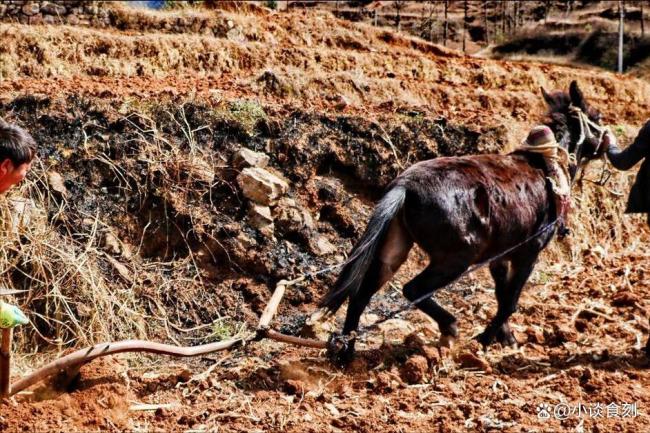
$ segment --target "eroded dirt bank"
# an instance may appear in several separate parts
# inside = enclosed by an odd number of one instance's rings
[[[0,116],[29,128],[40,143],[39,160],[27,183],[12,198],[30,198],[29,225],[9,224],[4,227],[2,284],[29,291],[15,300],[32,316],[33,326],[19,332],[16,374],[27,371],[65,348],[107,339],[146,338],[189,345],[227,338],[252,327],[277,281],[340,262],[363,229],[375,200],[394,176],[415,161],[439,156],[507,151],[545,114],[538,87],[563,88],[574,78],[624,141],[648,115],[649,85],[641,80],[567,67],[479,60],[383,30],[339,21],[322,12],[255,15],[217,12],[213,18],[240,33],[205,36],[42,26],[43,37],[19,38],[30,26],[1,24],[0,31],[13,41],[3,63],[17,62],[24,51],[42,52],[0,82]],[[433,347],[439,331],[419,313],[410,312],[366,336],[358,360],[345,370],[334,368],[319,351],[266,342],[188,362],[125,355],[84,366],[78,386],[68,394],[47,383],[0,407],[0,426],[7,431],[79,430],[204,431],[643,431],[650,405],[648,363],[639,351],[647,333],[647,230],[641,218],[621,215],[625,205],[620,193],[629,189],[633,173],[615,173],[605,189],[594,186],[600,163],[596,162],[576,189],[569,241],[554,244],[543,256],[512,319],[520,349],[494,347],[485,352],[471,341],[496,310],[490,279],[480,271],[438,296],[461,320],[461,342],[450,352]],[[296,333],[336,275],[328,274],[288,290],[276,323],[286,333]],[[637,403],[638,417],[538,419],[538,404]],[[363,323],[371,323],[403,303],[398,287],[418,272],[425,258],[415,250],[400,275],[372,304]],[[3,200],[6,209],[16,213],[16,200]]]

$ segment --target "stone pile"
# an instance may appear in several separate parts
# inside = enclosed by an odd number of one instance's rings
[[[327,255],[335,252],[335,248],[326,237],[318,233],[315,229],[314,219],[308,210],[302,207],[293,199],[287,196],[289,189],[288,182],[279,175],[272,172],[268,167],[269,156],[243,147],[233,155],[232,161],[233,167],[241,171],[237,177],[237,183],[244,197],[248,199],[248,219],[251,225],[267,238],[273,239],[277,227],[280,234],[293,233],[304,233],[309,248],[315,255]]]
[[[111,24],[108,9],[104,7],[106,2],[98,1],[67,0],[55,1],[42,1],[9,0],[0,2],[0,21],[17,21],[23,24],[58,24],[81,25],[100,27],[106,27]]]

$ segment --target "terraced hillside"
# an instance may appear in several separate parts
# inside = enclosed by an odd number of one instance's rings
[[[271,11],[263,8],[235,11],[189,9],[167,12],[146,12],[114,5],[109,27],[0,23],[0,116],[30,129],[39,144],[39,159],[27,183],[13,196],[2,200],[6,212],[21,213],[29,225],[4,217],[2,285],[28,291],[11,299],[29,313],[32,323],[17,334],[16,377],[69,348],[113,339],[144,338],[187,345],[227,338],[252,329],[277,281],[339,263],[359,236],[375,201],[392,178],[415,161],[441,156],[512,150],[546,112],[539,88],[564,89],[575,79],[625,144],[650,114],[650,82],[586,68],[474,58],[388,29],[336,19],[331,13],[317,10]],[[633,173],[614,173],[605,189],[594,185],[601,163],[595,162],[575,191],[570,238],[546,251],[512,320],[520,349],[494,347],[484,351],[471,340],[496,309],[488,275],[478,272],[438,296],[461,320],[461,341],[451,352],[435,348],[438,330],[420,313],[409,312],[367,336],[357,361],[346,369],[337,369],[318,351],[262,342],[191,362],[126,355],[86,365],[74,390],[64,393],[53,383],[40,385],[1,407],[0,424],[3,430],[346,431],[463,431],[557,431],[638,431],[647,421],[649,375],[640,349],[647,333],[647,227],[639,217],[624,216],[621,192],[629,190]],[[640,415],[634,418],[539,420],[536,405],[561,402],[638,402]],[[283,332],[300,334],[305,318],[336,277],[331,272],[288,290],[277,320]],[[364,320],[369,324],[405,302],[395,289],[417,273],[425,258],[417,251],[394,282],[373,303]],[[259,176],[277,186],[270,195],[251,193]]]

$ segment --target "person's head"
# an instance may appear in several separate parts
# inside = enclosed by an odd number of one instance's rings
[[[32,160],[35,155],[35,143],[31,135],[21,128],[15,125],[6,122],[0,119],[0,193],[4,193],[12,187],[22,181],[30,168]]]

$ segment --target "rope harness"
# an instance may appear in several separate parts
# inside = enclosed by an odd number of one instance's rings
[[[592,131],[598,134],[598,144],[593,156],[597,155],[602,145],[604,135],[608,132],[608,128],[598,125],[590,120],[586,114],[578,107],[571,105],[570,110],[572,114],[576,115],[579,121],[580,131],[578,140],[576,144],[574,153],[570,153],[557,143],[532,146],[522,144],[517,150],[540,154],[552,166],[556,166],[557,174],[555,179],[551,176],[547,177],[555,194],[559,196],[568,196],[575,179],[569,176],[569,164],[577,164],[578,157],[575,155],[581,155],[583,146],[587,139],[591,140],[596,137]],[[434,289],[390,313],[378,321],[370,325],[361,328],[349,335],[342,335],[332,334],[328,342],[328,356],[333,359],[337,359],[338,355],[347,349],[356,338],[376,328],[383,323],[416,306],[421,302],[433,296],[437,289]],[[463,277],[496,261],[503,258],[533,240],[551,231],[562,221],[561,213],[556,213],[556,218],[543,226],[533,234],[521,242],[496,255],[489,258],[482,262],[472,265],[447,285],[454,284]],[[343,263],[306,275],[313,276],[341,267]]]
[[[594,122],[579,108],[571,105],[569,110],[578,117],[580,128],[580,134],[579,139],[576,145],[576,150],[580,150],[580,154],[581,156],[583,143],[588,139],[592,140],[597,137],[592,132],[593,129],[598,135],[597,145],[592,156],[594,157],[598,156],[603,143],[605,134],[612,132],[608,127],[599,125]],[[604,152],[601,156],[603,163],[602,171],[599,180],[594,183],[602,187],[605,186],[612,174],[607,167],[607,159]],[[581,172],[580,177],[580,181],[584,177],[584,172]],[[575,160],[571,163],[576,164]]]
[[[591,140],[597,137],[591,132],[594,130],[598,133],[598,143],[594,151],[593,156],[597,156],[602,145],[603,139],[606,133],[609,132],[609,128],[604,126],[599,125],[592,121],[582,109],[573,105],[569,107],[570,112],[574,114],[578,117],[580,128],[580,133],[579,138],[576,144],[576,151],[580,150],[580,156],[582,151],[582,147],[587,138]]]

